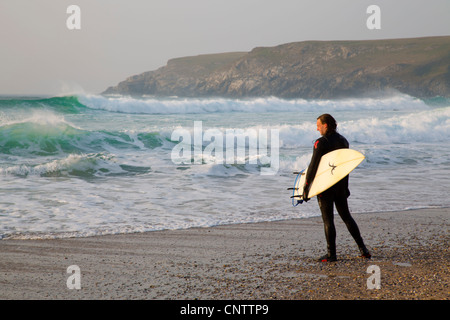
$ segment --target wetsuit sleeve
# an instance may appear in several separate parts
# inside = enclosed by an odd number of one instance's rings
[[[303,199],[307,201],[308,197],[309,190],[314,179],[322,156],[324,153],[324,142],[319,139],[314,143],[313,153],[307,172],[305,182],[303,193]]]

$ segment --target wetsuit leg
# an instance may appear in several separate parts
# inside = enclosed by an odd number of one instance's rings
[[[322,216],[327,244],[328,256],[331,257],[336,257],[336,231],[334,223],[333,204],[333,198],[329,196],[322,194],[317,197]]]
[[[335,205],[338,212],[341,218],[344,222],[346,224],[347,228],[357,244],[360,249],[360,250],[365,249],[365,246],[358,227],[355,221],[352,217],[349,210],[348,205],[347,198],[343,197],[339,197],[341,198],[335,199]]]

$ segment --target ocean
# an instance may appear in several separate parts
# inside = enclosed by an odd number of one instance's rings
[[[351,148],[362,152],[366,158],[350,175],[350,211],[357,213],[380,212],[450,206],[450,99],[437,97],[426,101],[401,94],[379,97],[328,100],[280,99],[276,97],[245,99],[205,98],[170,98],[110,96],[80,94],[54,97],[0,97],[0,238],[33,239],[76,237],[198,227],[320,216],[316,198],[294,208],[290,198],[295,177],[294,172],[306,168],[311,158],[314,141],[320,136],[316,129],[316,118],[323,113],[331,113],[338,122],[338,131],[348,139]],[[227,158],[229,150],[237,152],[235,157]]]

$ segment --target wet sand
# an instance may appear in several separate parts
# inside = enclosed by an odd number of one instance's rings
[[[450,296],[450,265],[449,244],[450,208],[438,208],[394,212],[353,214],[368,248],[373,256],[371,260],[361,259],[356,245],[340,219],[336,215],[338,262],[324,264],[315,260],[325,253],[326,246],[321,217],[259,223],[227,225],[208,228],[196,228],[131,234],[48,240],[0,240],[0,299],[61,299],[78,300],[91,299],[184,300],[352,300],[356,299],[365,300],[448,300]],[[79,266],[81,289],[68,289],[67,279],[77,276],[67,273],[67,268],[73,265]],[[368,268],[374,265],[378,267],[379,273],[368,273]],[[379,284],[379,289],[367,288],[369,279],[369,286]]]

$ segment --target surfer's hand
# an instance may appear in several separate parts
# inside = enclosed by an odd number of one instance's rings
[[[310,200],[308,197],[308,191],[305,187],[302,195],[302,200],[306,202]]]

